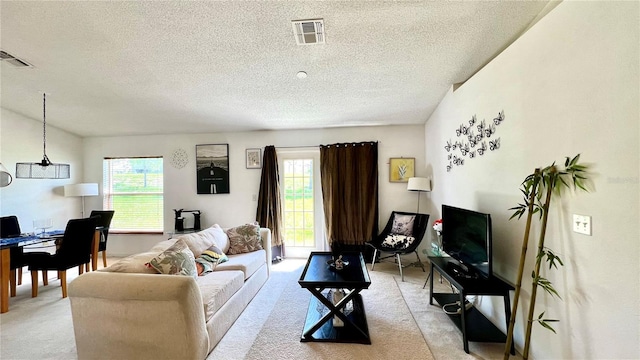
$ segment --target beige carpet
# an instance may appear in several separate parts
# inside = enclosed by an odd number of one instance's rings
[[[370,272],[373,285],[362,293],[373,345],[321,343],[299,343],[310,294],[299,286],[297,280],[304,264],[304,260],[287,260],[274,266],[272,276],[207,359],[324,359],[347,358],[392,359],[496,359],[502,357],[503,344],[470,343],[471,355],[463,352],[461,334],[439,307],[428,305],[428,289],[421,289],[427,274],[416,268],[405,269],[405,282],[401,282],[397,268],[392,264],[376,264],[376,271]],[[10,312],[0,315],[0,359],[20,360],[25,359],[77,359],[68,299],[62,299],[60,284],[55,278],[55,273],[50,272],[49,286],[40,285],[38,298],[30,298],[30,280],[27,273],[24,277],[24,284],[18,287],[18,296],[10,299]],[[68,276],[70,281],[77,275],[72,272]],[[449,287],[444,284],[438,284],[445,290]]]
[[[426,279],[426,275],[419,276],[425,273],[417,273],[414,267],[405,278],[405,282],[399,281],[399,276],[395,277],[403,297],[435,358],[439,360],[456,359],[502,359],[505,343],[487,343],[469,342],[470,355],[464,352],[461,332],[443,311],[441,307],[434,305],[429,305],[429,285],[422,289]],[[436,274],[436,281],[434,281],[434,292],[452,292],[447,281],[439,282],[440,276]],[[519,355],[511,356],[511,359],[522,359]]]
[[[350,359],[358,358],[383,359],[502,359],[504,344],[470,342],[470,354],[464,353],[461,333],[438,306],[429,305],[429,288],[422,289],[428,274],[416,267],[405,268],[405,282],[401,281],[397,266],[392,263],[376,264],[375,271],[369,271],[372,281],[371,287],[362,293],[373,345],[318,343],[299,343],[310,294],[296,283],[305,261],[296,259],[289,259],[275,266],[267,288],[263,288],[210,355],[207,360],[224,359],[333,359],[340,356]],[[450,291],[448,284],[435,281],[434,286],[440,292]],[[430,351],[414,350],[422,347],[423,340]],[[409,310],[412,319],[408,319],[405,309]],[[400,291],[401,298],[397,297],[396,289]],[[415,342],[408,346],[405,341]]]
[[[245,359],[263,359],[265,354],[272,354],[279,359],[334,359],[338,358],[359,359],[371,358],[386,359],[432,359],[433,357],[418,327],[405,303],[393,277],[381,272],[370,272],[371,286],[361,292],[365,309],[372,345],[327,343],[303,343],[299,342],[306,315],[310,297],[310,293],[298,285],[296,281],[290,281],[275,307],[249,351]],[[295,271],[295,279],[299,278],[300,271]]]

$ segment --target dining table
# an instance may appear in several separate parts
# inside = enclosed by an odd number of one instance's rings
[[[10,249],[16,247],[24,247],[29,245],[40,244],[47,242],[55,241],[62,238],[64,234],[64,230],[52,230],[38,234],[31,233],[5,238],[0,238],[0,313],[6,313],[9,309],[9,295],[10,259]],[[98,251],[102,233],[105,228],[101,227],[97,227],[94,236],[92,244],[91,263],[91,267],[94,272],[98,267]]]

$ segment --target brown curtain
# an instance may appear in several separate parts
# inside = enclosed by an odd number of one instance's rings
[[[275,146],[266,146],[264,152],[261,179],[256,215],[256,219],[261,226],[271,229],[272,235],[272,246],[280,246],[283,244],[281,231],[282,227],[282,206],[280,194],[280,187],[277,156]]]
[[[328,241],[332,246],[336,243],[340,246],[363,245],[368,242],[377,234],[378,226],[378,155],[377,142],[365,142],[361,143],[352,143],[325,145],[320,145],[320,161],[323,202]]]

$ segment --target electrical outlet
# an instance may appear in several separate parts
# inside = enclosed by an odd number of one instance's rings
[[[591,236],[591,216],[573,214],[573,230],[574,232],[582,234]]]
[[[257,194],[253,194],[252,197],[252,201],[257,201]]]

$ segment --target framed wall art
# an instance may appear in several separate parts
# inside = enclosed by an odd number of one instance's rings
[[[390,158],[389,163],[389,182],[402,182],[406,183],[410,177],[414,177],[415,162],[415,158]]]
[[[226,194],[230,193],[229,186],[229,144],[208,144],[206,145],[196,145],[197,184],[197,194]]]
[[[247,149],[246,150],[246,168],[249,169],[260,169],[261,167],[261,162],[262,158],[261,153],[261,149],[259,148],[249,148]]]

